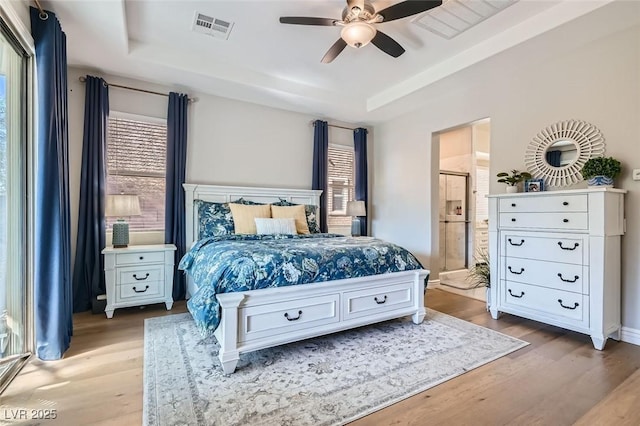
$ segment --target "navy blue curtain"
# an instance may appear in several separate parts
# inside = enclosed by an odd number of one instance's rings
[[[546,159],[550,166],[559,167],[561,166],[561,151],[559,150],[553,150],[551,151],[547,151],[546,155]]]
[[[85,89],[84,129],[77,240],[73,276],[73,311],[80,312],[93,308],[94,312],[100,311],[96,297],[105,292],[104,263],[101,253],[105,246],[105,221],[104,217],[105,201],[105,174],[107,123],[109,110],[108,87],[103,79],[87,75]]]
[[[354,132],[355,181],[355,200],[361,200],[365,202],[366,210],[367,214],[369,214],[368,196],[368,178],[367,145],[367,129],[361,128],[356,128]],[[368,225],[367,215],[363,217],[360,217],[360,224],[361,228],[360,235],[365,236],[367,235]]]
[[[314,137],[313,160],[312,189],[323,191],[320,197],[320,231],[324,233],[328,232],[327,215],[327,208],[328,162],[328,122],[317,119],[314,123]]]
[[[30,11],[32,37],[35,43],[37,70],[37,137],[34,150],[37,164],[35,177],[34,274],[36,353],[41,360],[52,360],[61,358],[69,346],[72,333],[72,302],[69,197],[68,172],[68,121],[66,37],[56,16],[48,11],[46,19],[41,19],[38,10],[31,6]]]
[[[171,92],[169,96],[167,123],[167,148],[166,181],[165,228],[165,243],[176,245],[174,275],[173,300],[184,300],[186,295],[186,282],[184,274],[180,273],[177,268],[179,261],[185,253],[186,235],[185,208],[185,196],[183,186],[185,179],[187,144],[187,116],[189,99],[187,95]]]

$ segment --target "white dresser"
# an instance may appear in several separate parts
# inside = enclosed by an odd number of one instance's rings
[[[105,311],[107,318],[112,318],[114,310],[118,308],[144,305],[154,303],[165,303],[167,310],[171,309],[173,304],[172,293],[173,285],[175,245],[168,244],[150,245],[129,246],[125,248],[106,247],[102,252],[105,257],[105,281],[107,297],[107,303]]]
[[[490,273],[491,277],[490,300],[490,313],[496,320],[501,312],[517,315],[590,335],[596,349],[602,350],[608,337],[619,339],[621,324],[620,303],[621,236],[624,232],[624,190],[609,188],[489,195]]]

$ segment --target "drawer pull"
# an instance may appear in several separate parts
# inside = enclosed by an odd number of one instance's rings
[[[139,256],[139,260],[144,260],[144,256]]]
[[[288,313],[284,313],[284,317],[289,321],[295,321],[301,318],[302,310],[299,310],[298,312],[298,316],[296,317],[289,317],[289,315]]]
[[[563,202],[563,206],[568,206],[569,204],[569,202],[565,201]]]
[[[575,250],[579,245],[579,243],[574,243],[574,247],[564,247],[562,242],[560,241],[559,240],[558,245],[559,245],[561,249],[566,250]]]
[[[516,218],[511,218],[512,223],[513,222],[516,222]]]
[[[558,277],[564,282],[575,283],[579,278],[579,276],[575,275],[573,280],[569,279],[564,279],[561,273],[557,273]]]
[[[573,307],[564,305],[562,299],[558,299],[560,306],[566,309],[575,310],[579,305],[579,303],[578,302],[574,302],[574,306]]]
[[[511,207],[516,207],[516,205],[517,204],[513,203],[512,202]]]
[[[518,275],[522,274],[523,273],[525,269],[523,268],[521,268],[520,272],[516,272],[513,270],[512,270],[511,266],[508,266],[508,270],[512,273]]]
[[[508,242],[513,246],[522,246],[525,241],[526,240],[521,239],[520,243],[514,243],[509,237]]]
[[[373,298],[377,304],[384,304],[387,300],[387,296],[386,294],[382,300],[378,300],[377,296]]]
[[[136,273],[132,275],[135,280],[141,281],[145,280],[149,277],[149,273],[146,273],[144,277],[139,278]]]
[[[133,291],[136,293],[142,293],[146,292],[149,288],[149,284],[148,286],[147,284],[143,290],[137,290],[135,286],[133,287]]]
[[[516,298],[522,298],[525,294],[524,290],[523,292],[522,290],[520,295],[517,295],[513,294],[511,289],[508,289],[509,294],[513,297]]]
[[[567,218],[563,219],[564,224],[565,223],[568,223],[569,221],[569,219],[565,219]]]

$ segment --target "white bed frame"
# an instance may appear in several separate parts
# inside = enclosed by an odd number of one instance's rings
[[[421,269],[357,278],[345,279],[309,285],[302,285],[220,294],[216,295],[222,309],[220,325],[214,333],[220,345],[219,358],[225,375],[234,373],[240,354],[391,319],[411,315],[414,323],[420,324],[425,317],[424,296],[424,280],[430,275],[428,270]],[[197,184],[184,184],[185,194],[187,248],[198,238],[198,211],[194,207],[194,199],[215,202],[229,202],[242,197],[246,200],[264,203],[276,202],[282,199],[298,204],[309,204],[319,206],[319,199],[322,191],[293,189],[220,186]],[[195,293],[198,289],[189,276],[187,286],[187,297]]]

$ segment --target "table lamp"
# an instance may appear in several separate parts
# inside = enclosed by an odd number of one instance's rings
[[[352,236],[361,236],[360,216],[366,216],[366,210],[364,201],[348,201],[346,209],[346,215],[353,217],[352,221],[352,225],[351,232]]]
[[[113,224],[112,242],[113,248],[123,248],[128,246],[129,240],[129,224],[123,219],[126,217],[141,214],[139,201],[139,197],[135,195],[116,194],[106,196],[105,216],[110,217],[118,217],[117,222]]]

